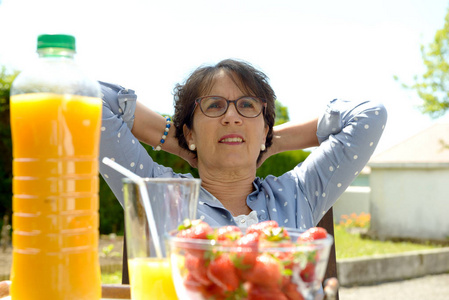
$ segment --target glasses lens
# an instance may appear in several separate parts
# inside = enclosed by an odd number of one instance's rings
[[[201,99],[201,109],[206,116],[215,117],[222,115],[226,111],[227,105],[227,103],[225,99],[220,97],[206,97]]]
[[[259,115],[261,111],[263,106],[262,102],[258,98],[252,97],[243,97],[239,99],[238,100],[236,104],[237,108],[237,109],[241,115],[245,116],[246,117],[255,117]]]

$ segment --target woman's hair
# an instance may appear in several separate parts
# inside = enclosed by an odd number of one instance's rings
[[[248,63],[232,59],[226,59],[213,66],[204,66],[200,67],[193,72],[183,84],[177,84],[174,89],[174,98],[175,112],[173,118],[173,122],[176,130],[175,135],[181,147],[190,151],[186,140],[183,133],[183,127],[184,123],[190,130],[193,125],[193,112],[195,101],[198,98],[206,95],[211,90],[214,83],[214,76],[223,70],[245,94],[265,99],[268,102],[263,114],[265,123],[269,128],[265,144],[268,149],[272,144],[273,132],[273,128],[275,120],[275,94],[268,82],[268,77],[262,72],[256,69]]]

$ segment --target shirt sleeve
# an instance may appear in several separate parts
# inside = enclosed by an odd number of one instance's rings
[[[296,167],[293,172],[297,174],[300,188],[304,194],[310,206],[315,224],[319,221],[352,182],[364,167],[373,153],[383,132],[387,118],[387,113],[383,104],[367,101],[356,103],[338,99],[334,99],[328,105],[324,113],[318,120],[317,135],[320,145],[308,157],[304,162]]]
[[[137,97],[133,90],[126,89],[118,85],[102,82],[100,82],[103,102],[102,121],[100,146],[100,173],[119,201],[123,205],[122,179],[123,175],[101,162],[104,157],[107,157],[138,175],[142,177],[173,177],[173,172],[171,168],[167,168],[155,163],[146,150],[134,136],[131,131],[133,124],[136,105]]]

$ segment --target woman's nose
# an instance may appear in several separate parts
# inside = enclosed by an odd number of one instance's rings
[[[228,108],[226,112],[223,116],[222,121],[225,123],[234,123],[238,124],[242,122],[242,117],[238,112],[236,108],[235,103],[230,103]]]

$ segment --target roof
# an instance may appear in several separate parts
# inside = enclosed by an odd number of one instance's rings
[[[432,166],[445,165],[449,166],[449,123],[437,123],[400,143],[372,157],[369,163],[370,166],[391,165],[399,164],[400,165],[421,165]]]

